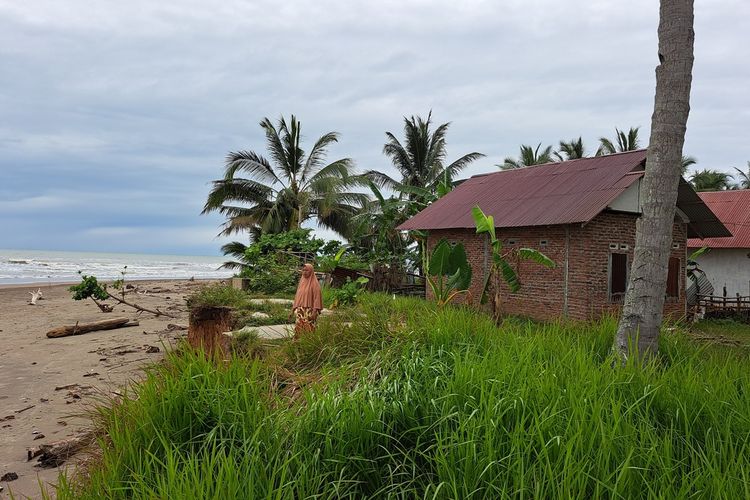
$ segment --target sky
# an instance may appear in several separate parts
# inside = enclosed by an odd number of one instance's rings
[[[352,157],[359,168],[395,172],[381,152],[387,130],[401,137],[404,116],[432,114],[436,123],[452,122],[447,136],[449,161],[474,150],[488,155],[463,172],[466,176],[495,170],[505,156],[517,156],[520,144],[546,145],[581,136],[592,154],[601,136],[614,137],[616,127],[640,126],[642,145],[647,145],[653,102],[657,56],[658,1],[649,0],[390,1],[208,1],[0,0],[0,248],[214,255],[227,238],[217,238],[221,216],[200,214],[212,180],[221,177],[226,152],[242,149],[266,152],[260,119],[297,115],[306,145],[328,131],[340,132],[340,141],[329,150],[329,159]],[[697,0],[695,20],[696,40],[690,115],[684,152],[698,158],[698,167],[729,171],[750,161],[750,31],[740,20],[750,19],[748,0]]]

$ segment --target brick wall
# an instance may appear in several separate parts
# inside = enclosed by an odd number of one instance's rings
[[[496,230],[506,250],[524,247],[534,248],[543,252],[557,264],[554,269],[548,269],[534,262],[513,260],[512,264],[518,272],[522,289],[513,295],[502,280],[492,280],[500,287],[502,313],[520,315],[542,320],[549,320],[564,316],[579,320],[595,319],[605,314],[618,314],[622,305],[609,299],[609,255],[613,252],[628,254],[628,266],[632,262],[636,215],[603,212],[587,225],[543,226]],[[458,230],[433,230],[427,239],[430,250],[441,238],[464,244],[473,273],[470,291],[477,302],[491,257],[485,235],[477,235],[472,229]],[[685,314],[685,272],[680,274],[680,297],[666,299],[665,314],[678,318]],[[679,258],[683,270],[686,262],[686,225],[680,221],[674,225],[673,238],[678,247],[672,250],[672,256]],[[568,293],[566,298],[564,282],[566,271],[568,278]],[[568,261],[566,270],[566,240]],[[428,285],[427,296],[432,296]],[[617,249],[611,249],[609,245],[616,245]]]

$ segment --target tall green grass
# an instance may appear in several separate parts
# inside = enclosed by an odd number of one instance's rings
[[[58,498],[589,498],[749,498],[750,490],[750,360],[730,352],[700,349],[678,332],[663,337],[661,358],[647,367],[614,364],[609,352],[615,323],[542,325],[508,320],[499,329],[488,318],[460,307],[438,310],[422,300],[368,296],[350,327],[324,322],[316,333],[283,348],[273,360],[236,360],[219,368],[191,353],[174,354],[153,369],[127,400],[100,411],[101,424],[107,432],[100,462],[77,480],[62,480]]]

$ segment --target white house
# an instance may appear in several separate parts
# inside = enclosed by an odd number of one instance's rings
[[[712,238],[688,238],[689,253],[704,246],[710,249],[696,260],[700,268],[714,287],[714,295],[722,296],[725,286],[727,295],[732,298],[738,293],[742,296],[750,296],[750,189],[698,193],[700,197],[711,210],[733,235],[732,237]]]

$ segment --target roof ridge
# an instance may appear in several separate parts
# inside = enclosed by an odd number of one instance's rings
[[[541,164],[530,165],[517,168],[503,169],[493,172],[488,172],[471,176],[470,178],[476,178],[499,174],[507,172],[513,172],[521,170],[537,168],[538,167],[543,167],[553,165],[560,165],[570,163],[574,163],[579,161],[590,160],[622,155],[638,153],[648,150],[645,148],[635,150],[627,151],[608,154],[607,155],[591,156],[560,161],[552,161]]]

